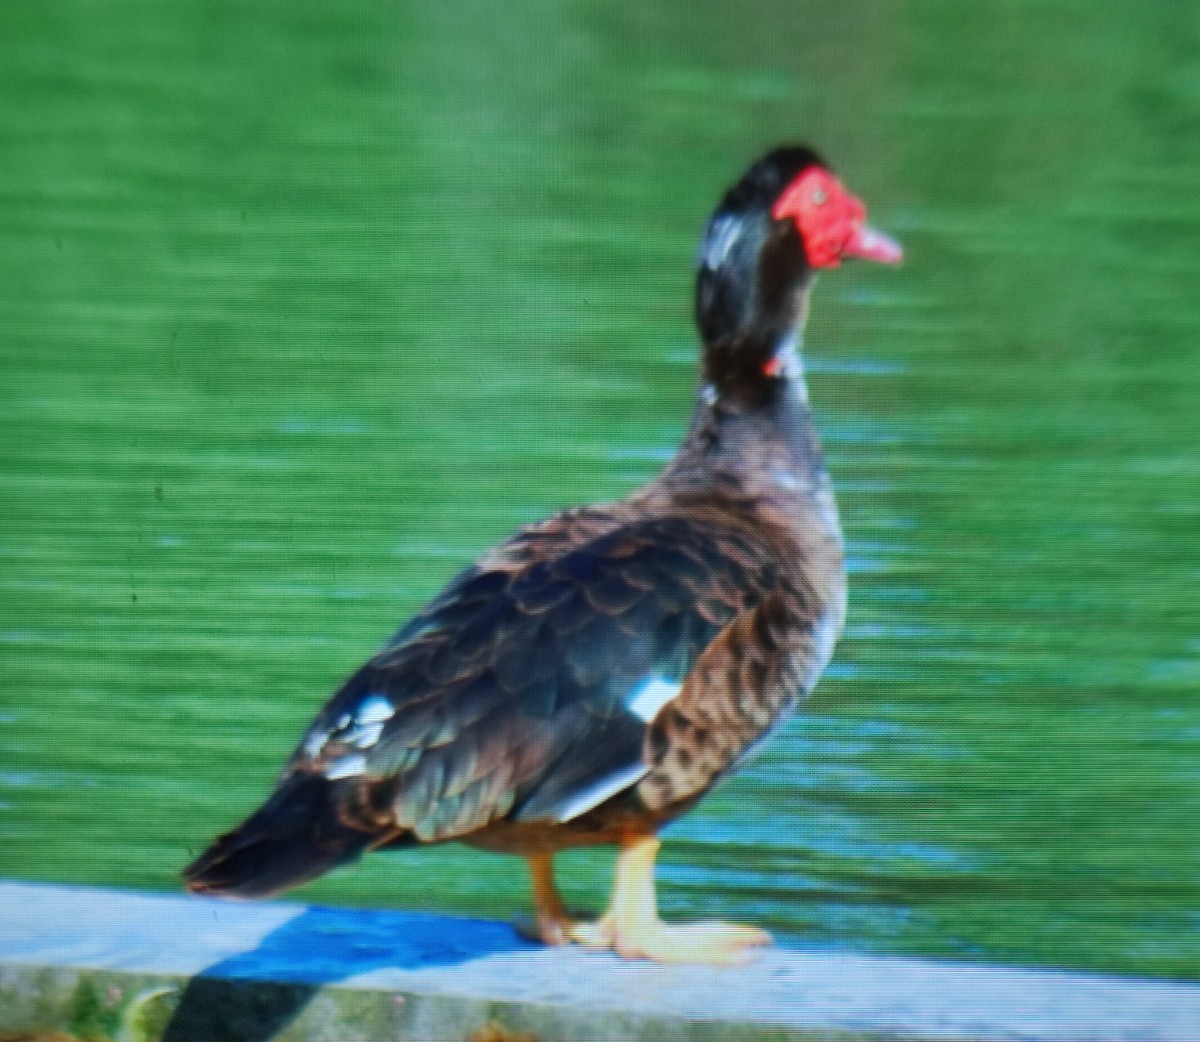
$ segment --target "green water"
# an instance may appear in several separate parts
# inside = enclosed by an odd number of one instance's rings
[[[303,726],[333,686],[464,562],[521,523],[568,504],[618,496],[654,473],[682,433],[694,387],[689,303],[694,242],[719,190],[765,145],[792,138],[818,142],[909,254],[899,271],[849,265],[819,286],[808,338],[810,381],[839,490],[854,572],[848,631],[814,700],[759,761],[668,833],[659,887],[666,912],[754,919],[795,943],[1192,977],[1200,975],[1200,336],[1200,26],[1189,6],[1105,1],[647,4],[630,0],[376,4],[7,0],[0,15],[0,875],[170,890],[192,852],[258,802]],[[306,899],[509,916],[527,899],[521,863],[453,847],[375,857],[304,890]],[[601,905],[609,856],[590,851],[561,859],[572,903]]]

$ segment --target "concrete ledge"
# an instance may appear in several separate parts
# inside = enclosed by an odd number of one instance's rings
[[[611,956],[528,946],[506,924],[408,913],[306,907],[288,903],[234,904],[205,899],[0,882],[0,1029],[61,1031],[128,1042],[326,1042],[481,1039],[550,1042],[639,1039],[686,1042],[837,1039],[906,1040],[1157,1040],[1200,1041],[1200,985],[817,951],[774,950],[746,968],[667,967],[623,962]]]

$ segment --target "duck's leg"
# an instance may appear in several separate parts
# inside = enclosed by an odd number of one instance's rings
[[[569,937],[585,947],[611,948],[625,958],[643,958],[665,962],[734,963],[748,960],[754,947],[771,943],[770,935],[759,928],[730,923],[714,922],[668,925],[658,918],[654,881],[654,863],[660,844],[655,835],[639,833],[622,840],[616,864],[614,887],[610,905],[604,916],[594,924],[579,924],[571,928]]]
[[[532,883],[535,917],[532,923],[518,922],[518,931],[553,947],[571,943],[573,931],[578,925],[568,913],[556,885],[553,870],[553,852],[530,853],[527,858]]]

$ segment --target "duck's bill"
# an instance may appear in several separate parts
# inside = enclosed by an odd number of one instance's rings
[[[899,264],[903,258],[903,249],[897,241],[863,223],[858,227],[843,247],[843,256],[851,256],[887,264]]]

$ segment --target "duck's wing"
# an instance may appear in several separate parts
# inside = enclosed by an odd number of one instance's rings
[[[567,821],[641,781],[662,757],[649,755],[650,724],[677,696],[698,658],[734,620],[756,609],[779,583],[774,553],[748,529],[679,517],[624,521],[562,547],[525,536],[459,576],[380,653],[346,682],[306,733],[284,774],[318,773],[335,782],[344,819],[364,828],[431,841],[463,836],[499,819]]]
[[[832,601],[821,601],[805,590],[783,584],[765,595],[757,604],[733,618],[702,652],[678,694],[650,722],[645,741],[645,758],[650,767],[637,789],[643,804],[652,811],[693,800],[758,747],[785,717],[797,700],[810,692],[830,658],[842,624],[845,603],[840,594]]]

